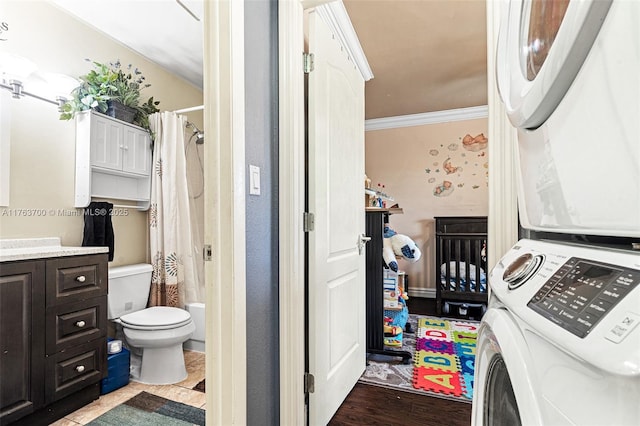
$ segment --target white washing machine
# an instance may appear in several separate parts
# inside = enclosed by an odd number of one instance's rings
[[[498,86],[509,118],[518,131],[518,205],[520,221],[526,239],[521,239],[499,262],[489,276],[490,298],[488,309],[481,323],[477,345],[472,424],[493,426],[504,425],[640,425],[640,213],[640,0],[515,0],[501,5],[502,18],[496,60]]]
[[[640,256],[634,253],[572,244],[522,239],[502,259],[489,276],[492,289],[490,305],[481,323],[476,351],[476,369],[473,408],[474,425],[539,425],[596,425],[601,426],[640,425]]]

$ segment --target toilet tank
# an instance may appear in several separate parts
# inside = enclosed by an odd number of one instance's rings
[[[145,309],[148,301],[151,283],[152,269],[152,265],[148,264],[134,264],[109,268],[108,275],[109,279],[108,300],[108,318],[113,319],[118,318],[125,314]]]

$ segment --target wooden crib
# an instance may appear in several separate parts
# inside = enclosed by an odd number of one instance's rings
[[[479,320],[486,310],[487,303],[488,275],[486,259],[487,229],[487,216],[457,216],[455,217],[435,217],[436,225],[436,311],[438,316],[453,316]]]

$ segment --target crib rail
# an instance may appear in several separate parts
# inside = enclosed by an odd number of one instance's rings
[[[487,222],[486,217],[436,217],[436,308],[438,315],[442,315],[444,306],[447,315],[449,303],[458,306],[473,306],[477,307],[482,305],[486,308],[488,287],[486,261],[487,229]]]

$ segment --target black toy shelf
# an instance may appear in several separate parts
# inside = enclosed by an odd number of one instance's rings
[[[401,357],[404,364],[409,364],[412,358],[411,352],[384,348],[384,327],[383,275],[383,240],[384,224],[388,222],[388,215],[397,212],[392,209],[366,208],[366,235],[371,237],[366,253],[366,333],[367,353],[395,357]]]

